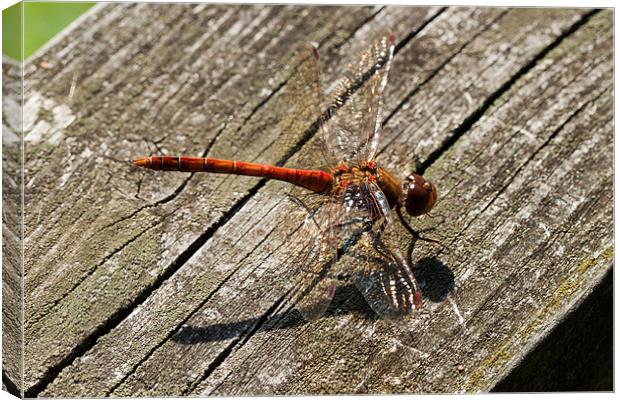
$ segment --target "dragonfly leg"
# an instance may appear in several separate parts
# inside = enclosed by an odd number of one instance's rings
[[[414,238],[414,239],[433,243],[437,244],[445,248],[447,247],[439,241],[438,240],[425,237],[423,237],[415,230],[414,230],[404,218],[401,211],[400,207],[397,208],[397,213],[401,222]]]
[[[414,158],[414,170],[413,172],[421,175],[423,171],[423,164],[420,157],[417,155],[415,155]]]

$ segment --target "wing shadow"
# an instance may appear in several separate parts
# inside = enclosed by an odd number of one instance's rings
[[[266,331],[285,329],[303,325],[307,323],[299,312],[295,308],[284,312],[273,315],[266,321],[261,317],[250,318],[234,322],[213,324],[205,327],[195,326],[185,326],[172,336],[172,341],[183,344],[189,344],[220,341],[240,337],[256,329],[256,333]],[[366,303],[363,297],[351,283],[337,287],[332,303],[325,313],[324,318],[328,318],[354,312],[362,314],[366,318],[377,318],[372,310]]]
[[[228,323],[220,323],[207,326],[185,326],[172,336],[172,341],[182,344],[190,344],[221,341],[245,336],[249,332],[258,333],[268,331],[286,329],[303,325],[307,323],[296,309],[291,310],[273,315],[266,320],[261,316]],[[423,297],[433,302],[440,302],[445,300],[448,295],[454,288],[454,276],[451,270],[442,262],[435,257],[425,257],[414,266],[413,271],[416,278],[419,282]],[[345,314],[355,313],[368,320],[375,320],[379,318],[368,305],[362,295],[352,283],[337,286],[334,299],[323,318],[330,318]]]

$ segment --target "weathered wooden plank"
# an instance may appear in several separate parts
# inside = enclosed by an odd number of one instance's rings
[[[255,220],[248,203],[247,212],[242,211],[226,226],[229,236],[222,234],[207,243],[205,248],[156,293],[124,323],[109,335],[103,336],[94,349],[61,374],[59,379],[50,386],[48,394],[64,390],[68,393],[83,393],[87,386],[95,384],[93,392],[98,394],[107,393],[122,382],[114,394],[165,393],[179,393],[195,390],[205,372],[210,373],[230,351],[245,344],[245,340],[239,340],[261,324],[260,315],[271,310],[279,296],[263,291],[273,288],[282,295],[284,288],[278,278],[285,272],[282,268],[293,249],[282,251],[280,242],[272,242],[272,239],[286,237],[286,228],[270,232],[271,227],[256,227],[256,221],[273,221],[273,201],[269,200],[263,203],[257,198],[262,210]],[[182,345],[182,340],[166,342],[169,336],[176,331],[178,324],[184,322],[208,327],[215,323],[218,327],[215,337],[234,339],[216,347],[211,343],[198,345],[192,342],[192,346]],[[521,60],[517,56],[501,77],[508,79],[527,61],[527,56],[532,57],[561,33],[553,25],[537,20],[533,24],[553,27],[546,31],[546,38],[542,40],[532,40],[532,36],[540,37],[540,31],[528,25],[523,29],[525,37],[538,45],[521,49]],[[149,336],[155,332],[156,339],[148,339],[145,352],[142,341],[128,343],[130,353],[135,354],[134,360],[127,362],[117,355],[119,338]],[[222,384],[221,377],[232,371],[225,364],[208,377],[212,382],[202,385],[221,385],[224,393],[240,381],[233,379]],[[327,337],[321,337],[321,331],[314,326],[302,330],[307,333],[303,343],[311,343],[316,340],[327,341]],[[204,265],[223,265],[224,276],[214,279],[212,271],[208,271],[210,275],[204,273]],[[104,366],[112,367],[117,374],[110,380],[101,380],[97,370]],[[239,237],[233,234],[252,239],[248,244],[237,243],[233,248],[228,237]],[[573,22],[578,13],[573,11],[563,14],[565,28]],[[459,49],[470,40],[457,44],[451,49],[462,57],[472,56]],[[272,391],[273,387],[257,386],[244,390],[250,393],[262,393],[261,390]],[[278,253],[265,261],[261,259],[247,264],[252,257],[263,257],[275,249]],[[353,381],[338,377],[327,384],[351,385]],[[484,87],[490,94],[499,87],[504,80],[499,79],[494,87],[492,81]],[[267,343],[274,348],[280,343],[288,343],[287,339],[280,341],[271,335]],[[475,111],[487,98],[483,92],[476,97],[478,103]],[[193,332],[197,338],[214,333],[208,330]],[[460,109],[461,118],[455,117],[456,125],[464,118],[469,110]],[[443,61],[431,57],[430,65],[440,66]],[[137,367],[136,373],[125,381],[127,372]],[[546,17],[555,20],[562,20],[562,13]],[[246,252],[252,250],[253,243],[260,246],[248,256]],[[445,48],[448,43],[434,43],[439,48]],[[298,325],[300,321],[290,323],[290,318],[282,324]],[[191,181],[185,189],[189,192],[195,181]],[[510,31],[504,36],[512,39],[514,32]],[[207,300],[204,308],[194,308],[196,304],[203,304]],[[253,291],[252,283],[263,287]],[[453,16],[455,23],[463,20],[462,13],[459,19]],[[477,32],[486,32],[482,23]],[[233,363],[238,362],[240,356],[235,354]],[[245,251],[237,255],[240,244]],[[334,347],[325,347],[325,351],[335,351]],[[347,350],[354,341],[341,347]],[[254,337],[245,346],[253,346]],[[219,259],[213,259],[214,254],[220,255]],[[451,54],[447,54],[445,60],[451,59]],[[415,88],[419,82],[415,82],[410,88]],[[354,351],[350,360],[356,360]],[[471,36],[477,37],[475,28]],[[244,392],[242,387],[233,390]],[[373,349],[383,349],[378,344]],[[441,16],[435,22],[442,23]],[[182,306],[189,301],[190,307]],[[435,78],[431,72],[426,75]],[[247,304],[254,304],[250,310]],[[227,329],[233,332],[221,333]],[[401,101],[389,100],[397,104]],[[330,324],[326,329],[334,329]],[[282,368],[286,373],[290,368]],[[184,308],[178,311],[179,304]],[[292,359],[288,356],[283,362]],[[326,363],[324,358],[319,364]],[[111,375],[107,369],[105,375]],[[228,277],[225,272],[232,272]],[[238,293],[240,287],[245,289]],[[412,160],[404,160],[410,164]],[[427,29],[431,30],[432,23]]]
[[[325,391],[334,391],[337,387],[334,383],[349,384],[351,386],[342,388],[343,392],[352,390],[350,376],[360,376],[359,371],[355,368],[364,363],[359,363],[360,358],[364,360],[372,359],[372,355],[374,351],[381,351],[383,348],[385,337],[379,337],[370,343],[364,343],[361,347],[365,349],[367,344],[370,350],[366,352],[358,350],[360,346],[357,331],[353,329],[349,329],[353,323],[346,324],[339,330],[335,328],[343,321],[338,321],[327,325],[325,331],[317,332],[315,327],[305,335],[301,334],[302,338],[292,344],[282,339],[282,332],[271,335],[259,344],[251,345],[251,340],[246,346],[243,355],[251,354],[251,357],[256,357],[256,364],[241,356],[235,357],[239,363],[230,368],[226,366],[221,367],[221,374],[227,377],[223,384],[217,377],[212,385],[219,385],[218,390],[224,393],[235,393],[247,391],[251,391],[257,387],[257,391],[269,390],[268,384],[277,384],[277,382],[267,380],[270,374],[275,375],[275,371],[280,371],[279,378],[286,377],[286,373],[297,365],[292,361],[299,361],[300,357],[295,351],[300,351],[318,354],[315,361],[311,356],[307,355],[308,359],[304,359],[302,365],[307,366],[310,364],[309,371],[306,370],[306,379],[300,379],[299,370],[295,375],[295,379],[288,380],[284,379],[285,383],[292,385],[300,391],[306,392]],[[346,361],[340,370],[343,375],[329,376],[324,380],[324,385],[319,385],[319,377],[334,373],[333,359],[341,359]],[[440,335],[441,331],[424,329],[422,331],[426,333],[424,339],[426,343],[425,347],[437,346],[437,341],[432,339]],[[353,330],[356,334],[356,338],[346,345],[342,345],[343,337],[342,332],[347,332]],[[403,380],[396,377],[392,382],[387,382],[398,386],[386,390],[384,382],[383,390],[387,391],[396,390],[402,390],[402,384]],[[378,367],[375,369],[373,364],[372,369],[378,377],[387,379],[391,376],[383,369]],[[336,332],[331,335],[335,340],[337,336],[338,349],[328,344],[330,336],[327,332]],[[386,355],[385,364],[394,364],[394,370],[403,366],[394,362],[393,358]],[[199,319],[197,317],[199,327],[205,326],[209,328],[209,320]],[[450,318],[450,322],[456,318],[447,304],[448,312],[446,317]],[[278,387],[284,392],[291,392],[291,386]],[[253,381],[247,376],[254,371],[258,371]],[[452,355],[454,348],[450,347],[443,354]],[[438,323],[437,328],[445,329],[446,324]],[[446,363],[439,362],[429,364],[437,366],[444,365]],[[281,357],[288,352],[293,353],[291,357]],[[475,349],[484,347],[480,344],[477,346],[471,346]],[[441,380],[435,384],[445,384],[445,381]],[[436,320],[437,316],[436,310],[432,310],[435,311],[433,318]],[[395,333],[388,330],[388,337]],[[267,358],[278,360],[273,362],[268,361]],[[479,187],[472,185],[477,182],[471,180],[472,187]],[[294,332],[288,336],[294,336],[299,332]],[[403,350],[399,345],[396,350]],[[239,368],[239,364],[243,364],[243,368]],[[326,337],[321,335],[321,333],[326,333]],[[276,349],[282,349],[279,354]],[[266,364],[269,366],[257,368]],[[262,348],[258,347],[261,344],[265,346]],[[579,248],[576,253],[581,254]],[[320,341],[320,345],[313,342]],[[410,372],[411,368],[404,370]],[[444,391],[446,386],[441,386]],[[409,367],[412,364],[406,363]],[[380,344],[375,344],[377,340]],[[433,354],[429,350],[428,354]],[[317,369],[312,370],[312,366]],[[604,37],[602,40],[609,39]],[[467,294],[467,288],[464,289]],[[426,350],[422,347],[422,351]]]
[[[21,239],[22,233],[21,226],[21,144],[19,138],[21,134],[21,66],[15,61],[3,58],[3,66],[2,70],[3,78],[3,105],[2,110],[3,114],[2,137],[3,146],[2,157],[2,257],[2,360],[3,383],[8,391],[18,396],[22,385],[22,351],[23,347],[22,334],[23,319],[22,314],[22,301],[23,295],[22,286]]]
[[[472,10],[464,10],[457,13],[458,18],[453,18],[454,23],[465,17],[468,17],[473,14],[481,14]],[[412,23],[421,23],[424,21],[419,19],[417,13],[412,13],[407,16],[412,20]],[[208,296],[209,291],[213,288],[205,285],[206,293],[195,292],[197,297],[199,299]],[[208,279],[213,280],[216,284],[222,279],[219,277],[211,273]],[[141,353],[145,352],[149,348],[143,344],[141,348],[145,349],[135,353],[136,358],[139,359]],[[396,13],[394,9],[392,18],[397,21],[399,17],[402,18],[402,12]],[[192,303],[186,299],[182,299],[182,303],[186,304],[185,308],[191,306]],[[489,10],[490,15],[496,15],[500,12],[496,10]],[[469,37],[464,35],[464,41]],[[191,186],[188,186],[188,191],[191,191]],[[178,319],[179,318],[178,314],[173,316]],[[482,27],[480,24],[477,29],[481,29]],[[153,345],[157,345],[157,342],[154,342]],[[483,18],[482,20],[483,24],[485,21]],[[234,252],[238,252],[238,250],[233,250]],[[153,340],[156,337],[151,336]],[[426,9],[425,13],[429,13]],[[475,31],[471,33],[471,34],[475,34]],[[102,385],[105,381],[101,381]],[[163,331],[162,334],[166,334]]]
[[[183,250],[194,250],[189,244],[210,236],[209,227],[237,200],[238,194],[223,195],[206,210],[197,200],[221,186],[224,191],[247,191],[252,181],[211,180],[187,194],[183,190],[189,179],[179,175],[141,181],[144,175],[128,174],[127,164],[118,159],[128,159],[148,147],[153,125],[163,134],[180,130],[185,134],[160,138],[159,149],[199,154],[213,141],[229,156],[251,159],[251,154],[263,154],[263,161],[275,162],[265,149],[274,139],[264,131],[274,118],[258,106],[278,88],[283,76],[270,77],[269,63],[282,64],[294,50],[292,44],[317,39],[329,48],[377,11],[371,8],[201,7],[196,15],[190,6],[154,8],[153,15],[144,14],[151,8],[127,6],[121,12],[114,8],[107,17],[86,22],[85,34],[98,38],[106,31],[105,44],[83,50],[88,61],[48,60],[62,71],[33,71],[27,78],[30,121],[27,125],[28,161],[28,210],[32,210],[27,219],[27,286],[30,296],[26,304],[27,385],[34,394],[61,366],[114,323],[182,264]],[[143,34],[133,43],[122,29],[111,29],[107,24],[133,24]],[[421,24],[438,9],[413,9],[408,16]],[[62,54],[79,52],[75,44],[61,41],[50,50]],[[194,203],[194,214],[172,215],[177,203]],[[174,25],[183,35],[170,32],[172,20],[179,22],[183,13],[190,15],[185,23]],[[198,72],[213,61],[222,68],[212,68],[204,79]],[[161,39],[154,46],[152,37],[159,37],[158,28],[175,41]],[[197,29],[196,17],[215,32]],[[133,63],[120,75],[116,69],[128,60]],[[151,19],[173,18],[169,24],[150,23]],[[190,105],[188,110],[169,106],[179,101]],[[185,85],[169,84],[162,79],[171,76]],[[134,107],[134,96],[143,93],[144,101]],[[221,90],[230,98],[218,96]],[[204,102],[211,111],[204,113]]]
[[[358,300],[344,300],[330,317],[316,323],[297,326],[292,315],[275,318],[247,342],[242,342],[196,390],[193,394],[383,392],[448,392],[487,390],[548,330],[550,322],[558,319],[583,298],[611,266],[612,232],[612,152],[611,37],[611,14],[603,12],[552,51],[495,103],[483,118],[429,169],[428,175],[436,179],[445,194],[437,212],[450,224],[437,230],[450,244],[450,253],[421,251],[431,257],[419,266],[429,290],[442,288],[435,280],[448,270],[454,275],[454,287],[445,301],[427,304],[427,312],[409,327],[368,319],[358,307]],[[198,314],[188,323],[195,333],[191,349],[210,345],[208,333],[211,322],[207,316]],[[138,376],[143,380],[153,378],[153,367]],[[170,352],[159,360],[175,360]],[[181,340],[174,349],[182,351]]]

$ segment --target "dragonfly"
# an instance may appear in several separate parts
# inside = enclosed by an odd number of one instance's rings
[[[294,263],[299,284],[295,290],[295,306],[306,320],[314,321],[324,314],[334,297],[336,287],[342,276],[348,276],[374,311],[382,318],[393,319],[408,315],[422,306],[421,290],[408,260],[388,238],[387,232],[395,228],[393,212],[416,240],[438,241],[423,237],[409,225],[403,215],[403,208],[409,216],[416,217],[429,213],[437,200],[437,186],[417,173],[411,173],[401,183],[395,176],[378,165],[376,158],[382,132],[384,94],[395,49],[395,35],[381,32],[347,69],[332,95],[332,102],[325,108],[318,49],[312,45],[305,46],[292,60],[293,71],[286,84],[287,105],[291,108],[280,125],[281,132],[280,143],[284,148],[297,140],[300,132],[315,133],[297,155],[297,166],[281,166],[206,157],[172,156],[158,155],[137,158],[132,162],[136,166],[161,171],[206,172],[260,177],[292,184],[289,197],[305,216],[302,225],[305,241]],[[337,263],[343,254],[350,254],[353,262]]]

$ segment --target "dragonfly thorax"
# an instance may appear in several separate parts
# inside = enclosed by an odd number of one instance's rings
[[[333,194],[344,194],[349,186],[358,186],[365,182],[378,182],[378,170],[374,162],[370,162],[359,165],[350,165],[343,162],[333,169],[332,173],[335,179],[334,181]]]
[[[375,162],[370,162],[360,165],[349,165],[345,163],[342,163],[335,168],[333,172],[334,177],[336,178],[337,184],[343,184],[346,186],[347,183],[358,183],[364,179],[375,180],[377,173],[377,168]]]
[[[332,194],[345,194],[349,185],[359,185],[364,182],[374,182],[379,186],[389,204],[390,208],[401,207],[405,207],[407,213],[413,216],[419,216],[428,213],[433,207],[437,198],[437,189],[435,185],[420,175],[414,173],[409,176],[402,184],[397,181],[392,174],[382,168],[379,167],[372,161],[358,165],[350,165],[343,163],[334,168],[332,173],[335,179]]]

